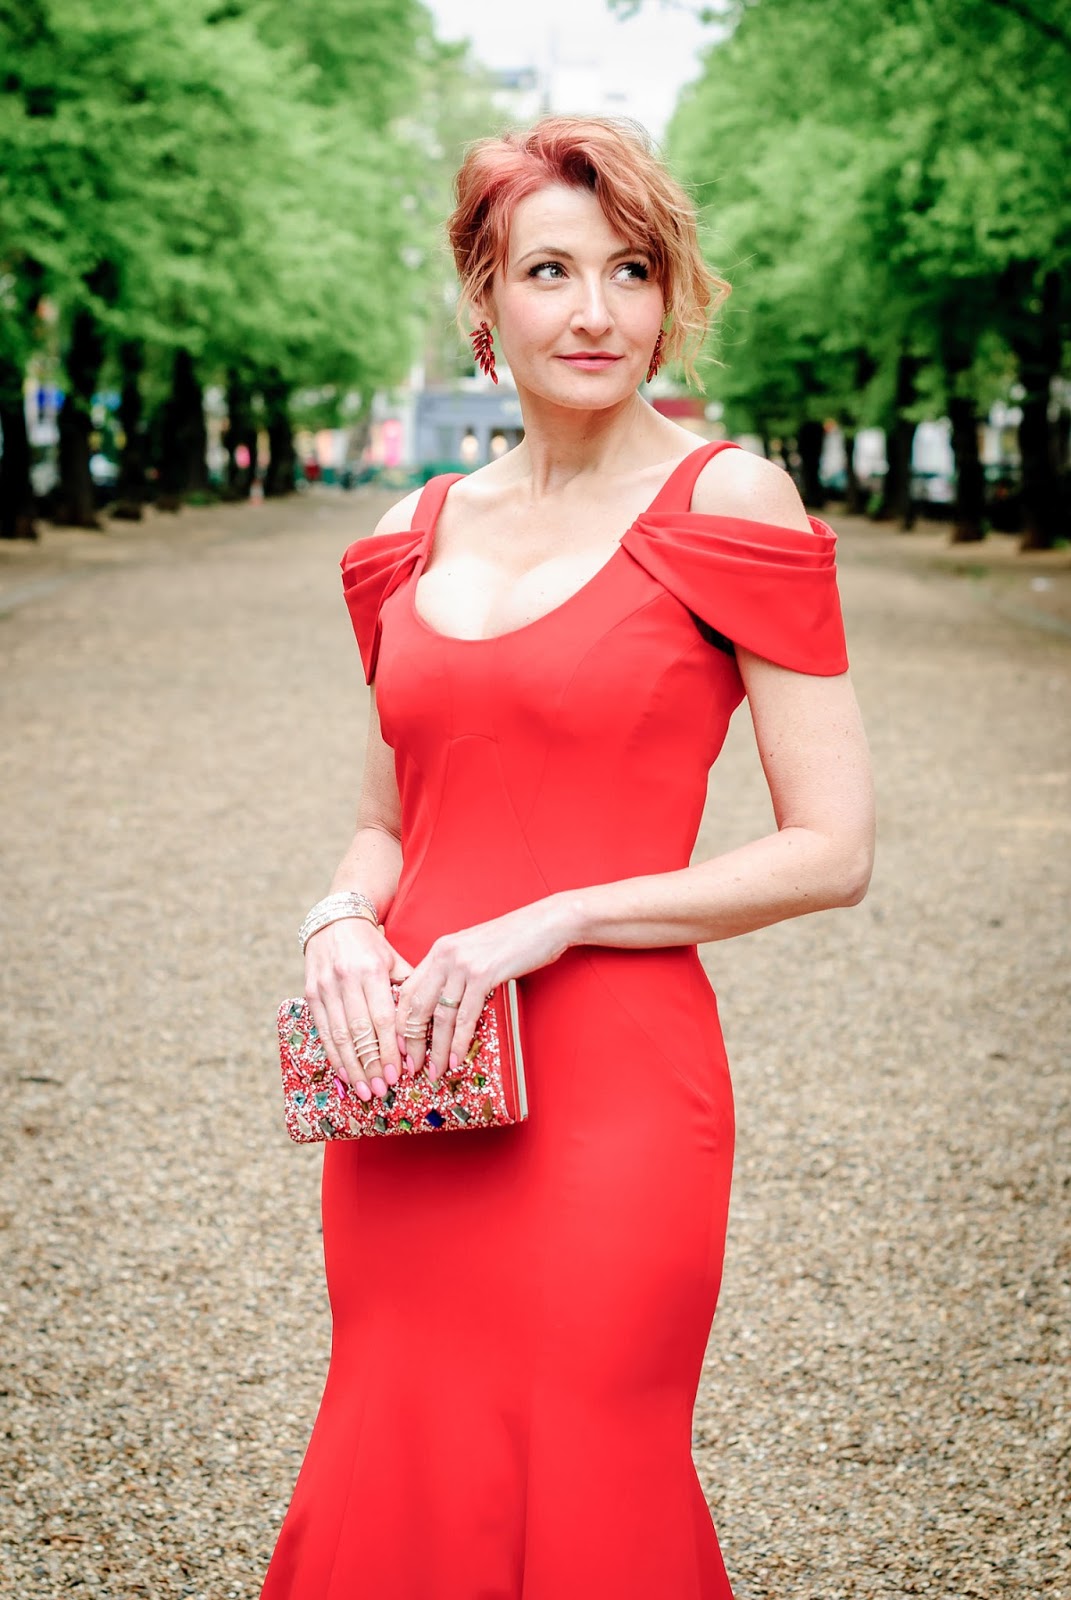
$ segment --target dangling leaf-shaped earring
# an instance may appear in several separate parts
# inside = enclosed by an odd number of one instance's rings
[[[492,329],[486,321],[481,321],[478,328],[471,331],[469,336],[472,342],[475,363],[485,375],[490,376],[493,383],[497,384],[498,380],[495,368],[495,358],[492,340]]]
[[[664,331],[660,330],[654,348],[645,381],[649,384],[656,376],[663,362],[663,351],[665,339]]]

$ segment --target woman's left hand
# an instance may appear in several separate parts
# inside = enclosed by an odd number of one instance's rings
[[[538,969],[556,960],[570,946],[567,899],[555,895],[519,908],[500,917],[439,937],[402,983],[398,999],[397,1030],[405,1068],[415,1074],[427,1062],[429,1077],[437,1078],[465,1057],[488,993],[499,983]],[[434,1020],[431,1047],[426,1051],[424,1033],[428,1019]]]

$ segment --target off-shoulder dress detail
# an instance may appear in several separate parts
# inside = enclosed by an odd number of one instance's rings
[[[521,981],[530,1119],[516,1128],[333,1144],[324,1149],[323,1224],[334,1339],[323,1402],[262,1593],[267,1600],[731,1600],[729,1582],[690,1453],[691,1415],[721,1277],[733,1148],[733,1101],[715,999],[694,947],[643,950],[579,947]],[[451,477],[429,483],[409,531],[359,540],[342,560],[346,599],[386,741],[393,749],[401,799],[403,867],[385,931],[404,957],[416,963],[439,934],[489,919],[563,889],[686,867],[696,839],[710,772],[743,689],[734,655],[710,642],[710,633],[797,672],[832,676],[846,669],[831,529],[814,520],[811,533],[690,512],[692,486],[716,445],[687,456],[596,575],[553,611],[514,631],[475,641],[439,634],[419,616],[414,595]]]

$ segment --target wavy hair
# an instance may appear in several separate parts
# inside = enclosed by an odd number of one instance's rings
[[[455,181],[456,206],[447,227],[462,292],[462,304],[488,299],[496,270],[507,261],[511,217],[518,202],[550,183],[586,190],[593,193],[609,223],[629,245],[647,253],[666,304],[665,357],[680,360],[690,380],[699,385],[694,364],[716,310],[730,292],[730,285],[709,269],[699,247],[695,204],[654,153],[650,140],[641,126],[623,118],[548,116],[530,128],[483,139],[470,146]]]

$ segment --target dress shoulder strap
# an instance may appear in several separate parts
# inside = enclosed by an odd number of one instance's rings
[[[646,513],[689,512],[695,484],[701,471],[712,458],[726,449],[740,448],[731,441],[718,441],[703,445],[689,454],[678,464],[664,484]]]
[[[443,504],[450,487],[464,475],[460,473],[447,473],[432,477],[425,484],[415,508],[410,529],[423,535],[423,546],[426,551],[430,545]]]

